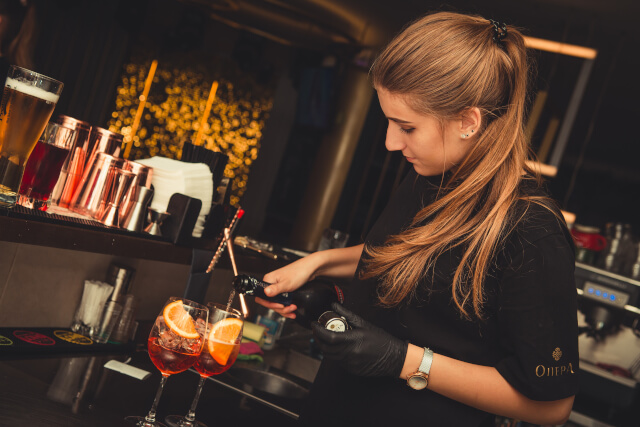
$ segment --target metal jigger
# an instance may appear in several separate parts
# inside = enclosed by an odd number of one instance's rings
[[[160,212],[154,209],[150,208],[148,210],[148,217],[150,224],[146,227],[144,231],[149,234],[156,236],[162,236],[161,229],[162,222],[171,215],[167,212]]]
[[[111,183],[108,194],[106,206],[100,217],[100,222],[109,227],[120,227],[119,215],[120,205],[124,196],[127,192],[134,176],[134,173],[120,169],[115,169],[115,172],[112,176]]]
[[[143,186],[138,186],[136,191],[134,203],[133,204],[128,215],[127,214],[123,223],[122,222],[122,227],[130,231],[139,232],[144,228],[145,215],[147,211],[147,208],[153,196],[153,190]]]

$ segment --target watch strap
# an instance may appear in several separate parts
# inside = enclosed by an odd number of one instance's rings
[[[424,374],[429,375],[431,367],[433,360],[433,351],[426,347],[424,349],[424,354],[421,362],[418,368],[418,371],[424,373]]]

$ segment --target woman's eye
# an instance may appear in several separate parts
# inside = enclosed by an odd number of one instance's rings
[[[400,131],[406,134],[410,134],[414,129],[415,128],[405,128],[399,127]]]

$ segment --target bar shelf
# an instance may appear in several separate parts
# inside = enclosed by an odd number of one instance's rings
[[[16,206],[12,209],[0,209],[0,240],[10,242],[118,256],[183,264],[191,264],[193,249],[198,249],[215,251],[220,240],[193,239],[195,243],[191,246],[178,246],[166,241],[159,237],[149,235],[145,233],[138,233],[120,229],[109,228],[96,221],[87,220],[48,213]]]

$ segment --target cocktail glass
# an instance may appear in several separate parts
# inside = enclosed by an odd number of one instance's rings
[[[195,419],[195,411],[205,382],[208,377],[221,374],[232,366],[238,355],[242,338],[243,324],[243,316],[238,310],[232,309],[220,304],[208,303],[209,313],[209,322],[207,326],[205,345],[202,352],[193,367],[200,373],[200,379],[195,395],[187,416],[171,415],[166,417],[165,422],[172,427],[207,427],[205,424]]]
[[[140,427],[156,427],[165,425],[156,420],[156,410],[165,384],[169,375],[183,372],[192,366],[198,359],[202,350],[209,311],[207,307],[192,301],[175,297],[171,297],[164,306],[153,326],[148,339],[148,353],[153,363],[160,371],[162,375],[161,381],[149,413],[145,416],[127,416],[126,420],[135,424]]]

